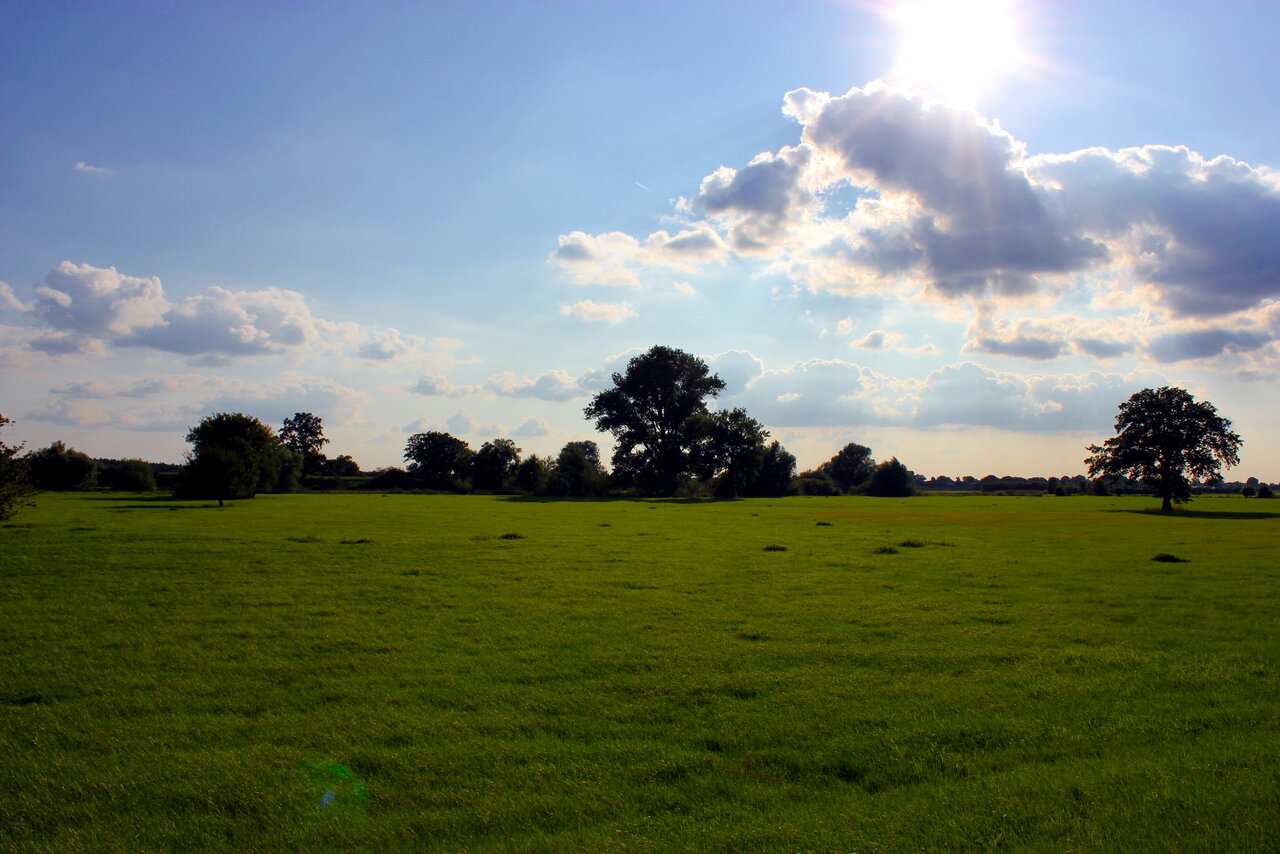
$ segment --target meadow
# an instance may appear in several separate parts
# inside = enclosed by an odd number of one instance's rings
[[[1206,496],[1163,516],[1150,498],[1037,497],[801,498],[712,501],[549,500],[483,496],[277,495],[217,506],[146,495],[44,494],[0,534],[0,851],[692,851],[781,852],[1010,851],[1280,851],[1280,502]]]

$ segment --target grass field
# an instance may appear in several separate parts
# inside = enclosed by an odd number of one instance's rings
[[[147,496],[49,494],[0,533],[0,849],[18,851],[293,850],[890,852],[895,851],[1280,851],[1280,502],[1202,497],[1173,516],[1147,513],[1153,499],[932,497],[912,499],[800,498],[727,502],[557,501],[470,496],[268,495],[223,509]]]

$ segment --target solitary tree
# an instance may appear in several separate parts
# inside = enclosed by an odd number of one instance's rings
[[[22,443],[12,447],[0,441],[0,521],[6,521],[12,518],[20,506],[27,502],[35,490],[30,481],[28,465],[26,460],[18,455],[23,447]],[[0,414],[0,428],[13,422]]]
[[[1089,445],[1090,456],[1086,460],[1090,476],[1100,475],[1110,478],[1125,477],[1142,481],[1162,499],[1162,511],[1170,511],[1174,503],[1190,499],[1190,477],[1211,482],[1221,480],[1221,467],[1237,465],[1241,438],[1230,429],[1232,422],[1219,416],[1211,403],[1197,401],[1183,388],[1162,387],[1142,390],[1120,405],[1115,425],[1117,434],[1100,445]]]
[[[625,372],[612,374],[613,387],[596,394],[585,409],[586,417],[595,421],[596,429],[612,433],[616,441],[612,460],[615,473],[653,494],[673,495],[680,481],[698,464],[698,447],[705,430],[707,410],[704,398],[717,396],[726,385],[702,360],[681,350],[656,345],[648,351],[631,359]]]
[[[406,444],[404,458],[409,464],[408,468],[411,475],[428,487],[439,489],[456,489],[466,474],[469,462],[474,453],[464,441],[444,432],[430,431],[411,435]]]
[[[314,414],[299,411],[293,417],[284,419],[279,438],[284,445],[302,456],[304,474],[315,474],[320,472],[326,459],[321,448],[330,441],[323,435],[322,419]]]
[[[287,491],[301,466],[301,457],[284,446],[270,428],[254,417],[241,413],[218,413],[207,417],[190,430],[186,438],[192,446],[183,474],[180,492],[191,497],[216,498],[222,507],[225,499],[253,497],[257,492]]]

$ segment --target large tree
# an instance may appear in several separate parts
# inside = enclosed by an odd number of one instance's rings
[[[700,444],[705,435],[707,410],[705,399],[717,395],[726,385],[702,360],[681,350],[656,345],[648,351],[631,359],[625,372],[612,374],[613,387],[597,393],[585,409],[586,417],[595,421],[596,429],[612,433],[616,443],[612,459],[614,472],[650,494],[673,495],[682,479],[698,465]]]
[[[0,521],[9,521],[23,504],[29,503],[29,498],[35,491],[30,481],[29,470],[26,459],[18,456],[24,445],[9,446],[0,441]],[[13,422],[0,414],[0,428]]]
[[[425,485],[435,489],[457,489],[461,480],[465,477],[469,463],[474,454],[466,442],[447,433],[436,431],[412,434],[407,441],[404,457],[409,464],[409,473]]]
[[[1098,445],[1088,445],[1089,476],[1141,480],[1162,499],[1162,510],[1171,511],[1173,502],[1183,502],[1191,497],[1190,480],[1221,481],[1221,468],[1239,464],[1240,437],[1230,429],[1232,422],[1219,416],[1213,404],[1197,401],[1184,389],[1172,387],[1142,390],[1120,405],[1115,424],[1117,435]]]
[[[308,474],[318,474],[322,469],[326,458],[321,449],[330,441],[323,435],[322,418],[311,413],[299,412],[284,420],[279,436],[284,445],[302,456],[304,472]]]
[[[30,474],[35,486],[41,490],[62,491],[90,489],[97,485],[97,466],[95,461],[87,455],[65,445],[62,441],[55,441],[50,446],[31,453],[28,457]]]
[[[567,496],[594,496],[604,494],[607,488],[607,474],[601,463],[599,449],[596,441],[570,441],[561,448],[548,475],[546,490],[549,494]]]

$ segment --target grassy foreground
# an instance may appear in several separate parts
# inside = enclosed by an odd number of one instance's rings
[[[224,509],[145,496],[49,495],[0,531],[0,850],[31,851],[253,850],[624,851],[1280,851],[1280,503],[1203,497],[1172,517],[1148,513],[1152,499],[931,497],[915,499],[805,498],[728,502],[550,501],[464,496],[265,496]]]

